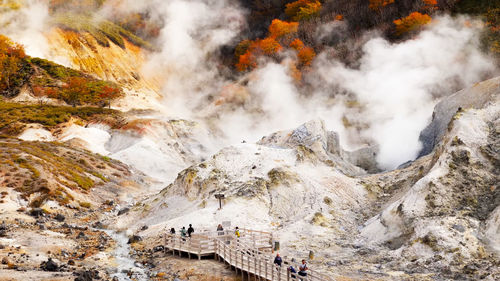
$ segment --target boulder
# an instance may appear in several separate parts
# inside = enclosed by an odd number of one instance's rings
[[[53,261],[52,258],[50,258],[46,261],[41,263],[40,268],[45,271],[50,271],[54,272],[59,270],[59,267],[56,262]]]
[[[58,214],[53,218],[59,222],[63,222],[65,220],[65,216],[61,214]]]
[[[39,218],[37,217],[41,217],[45,215],[43,210],[40,208],[34,208],[33,210],[32,208],[29,214],[34,217]]]
[[[99,280],[102,278],[99,276],[99,272],[96,270],[87,270],[79,272],[76,273],[77,277],[73,280],[76,281],[88,281]]]
[[[134,235],[130,237],[127,243],[128,244],[136,243],[142,241],[142,237],[141,237],[137,235]]]
[[[119,210],[117,215],[119,216],[126,213],[130,211],[130,208],[127,207]]]

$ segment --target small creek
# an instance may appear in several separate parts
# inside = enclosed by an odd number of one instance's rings
[[[130,255],[130,251],[131,249],[128,243],[128,238],[124,232],[117,232],[113,230],[102,230],[105,232],[116,242],[116,248],[113,253],[116,263],[116,273],[111,275],[118,278],[121,281],[129,281],[133,280],[142,281],[149,280],[145,271],[143,268],[136,265],[136,261]],[[132,275],[129,278],[129,273]]]

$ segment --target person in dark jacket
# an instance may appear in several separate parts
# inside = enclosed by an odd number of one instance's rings
[[[175,234],[175,228],[171,228],[170,230],[170,234]]]
[[[277,266],[281,267],[282,263],[282,258],[281,258],[279,253],[278,253],[275,258],[274,260],[274,264]]]
[[[191,237],[191,235],[194,231],[194,229],[190,223],[189,226],[189,227],[187,231],[188,236]]]
[[[225,235],[224,234],[224,230],[222,224],[219,224],[217,227],[217,231],[219,236]]]

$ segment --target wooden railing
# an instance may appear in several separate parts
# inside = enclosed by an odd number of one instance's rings
[[[200,260],[202,256],[214,256],[219,260],[227,263],[242,274],[252,275],[260,279],[283,281],[287,280],[328,281],[333,280],[332,278],[313,270],[307,270],[307,276],[305,277],[289,271],[288,266],[292,264],[284,259],[281,267],[274,265],[274,256],[270,253],[272,248],[272,234],[270,233],[245,229],[240,229],[240,238],[236,237],[233,231],[200,232],[202,233],[192,234],[192,237],[182,237],[178,235],[165,234],[165,247],[167,251],[171,251],[174,255],[176,251],[181,255],[184,251],[191,259],[191,255],[196,255]]]

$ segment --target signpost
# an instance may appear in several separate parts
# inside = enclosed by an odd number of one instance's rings
[[[215,196],[215,198],[219,200],[219,209],[223,208],[222,207],[222,199],[226,198],[225,197],[225,195],[223,194],[219,194],[221,193],[213,195]]]

